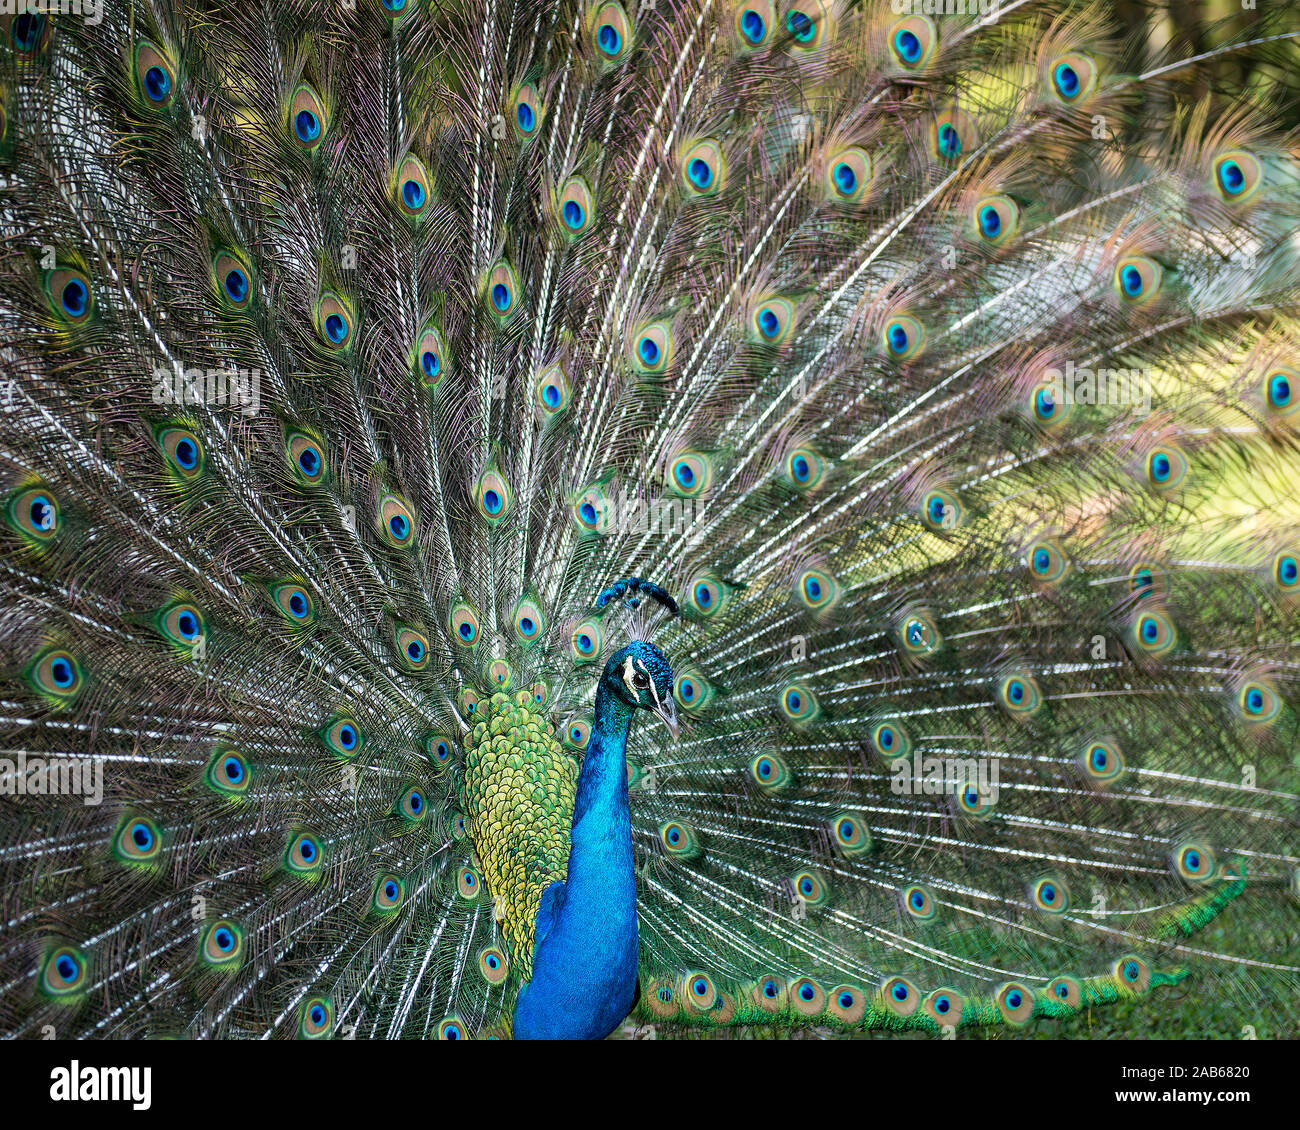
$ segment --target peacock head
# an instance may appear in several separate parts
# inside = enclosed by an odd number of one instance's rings
[[[642,640],[634,640],[614,654],[606,664],[601,681],[609,691],[631,707],[651,710],[662,720],[675,739],[678,732],[678,723],[672,690],[673,676],[669,661],[662,651],[653,644]]]

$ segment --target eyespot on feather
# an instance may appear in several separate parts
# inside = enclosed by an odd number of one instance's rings
[[[933,1022],[942,1027],[955,1027],[960,1024],[965,1004],[963,995],[951,988],[940,988],[934,990],[925,997],[921,1006],[924,1012]]]
[[[64,945],[51,949],[46,955],[42,964],[39,982],[40,993],[49,1000],[58,1000],[72,997],[86,989],[89,971],[89,963],[84,953],[76,947]]]
[[[925,331],[920,321],[909,315],[897,314],[887,320],[881,334],[882,347],[886,356],[892,361],[899,363],[913,360],[921,354],[925,345]]]
[[[635,30],[622,5],[616,2],[608,2],[601,5],[591,23],[591,41],[596,57],[605,63],[614,64],[623,61],[630,52],[633,45]]]
[[[922,70],[932,59],[939,40],[934,22],[925,15],[914,15],[896,22],[888,31],[888,40],[891,56],[899,66],[908,71]]]
[[[380,500],[376,516],[376,524],[381,537],[392,547],[398,549],[408,549],[415,545],[416,527],[414,513],[400,496],[393,494],[386,494]]]
[[[572,396],[572,390],[566,374],[560,365],[556,364],[542,369],[537,375],[534,381],[534,401],[544,417],[556,417],[568,407]]]
[[[1019,982],[1009,982],[1002,985],[995,994],[994,1001],[999,1014],[1005,1023],[1013,1027],[1023,1026],[1032,1018],[1035,1007],[1035,998],[1032,990]]]
[[[34,545],[46,543],[55,537],[60,529],[61,520],[58,499],[54,492],[44,487],[32,487],[14,494],[9,500],[6,510],[9,525]]]
[[[973,152],[979,145],[978,131],[972,117],[964,111],[954,109],[940,113],[933,118],[929,127],[929,138],[930,150],[935,159],[945,163],[954,163]]]
[[[821,1016],[826,1009],[827,997],[825,990],[813,979],[806,977],[801,977],[793,981],[789,990],[790,1005],[794,1012],[805,1018],[813,1018]]]
[[[313,87],[306,83],[300,83],[295,89],[290,99],[287,120],[289,137],[302,151],[311,152],[319,147],[329,127],[329,116],[322,100]]]
[[[479,641],[481,633],[481,624],[477,613],[469,604],[462,601],[453,605],[449,614],[449,628],[452,638],[463,647],[475,647]]]
[[[27,679],[32,688],[54,703],[69,702],[78,696],[84,688],[86,681],[85,673],[71,652],[58,648],[49,648],[39,653],[27,669]]]
[[[313,623],[315,619],[314,603],[310,595],[303,586],[294,582],[283,582],[270,587],[270,594],[278,610],[292,626],[303,626]]]
[[[981,199],[974,204],[971,214],[972,224],[979,242],[992,247],[1001,247],[1012,241],[1018,233],[1020,220],[1020,208],[1010,196],[996,195]]]
[[[561,232],[568,239],[573,240],[590,230],[595,220],[594,201],[590,188],[581,176],[572,176],[564,183],[556,199],[555,212]]]
[[[790,50],[796,54],[814,52],[826,44],[833,34],[833,25],[829,10],[823,0],[793,0],[785,9],[783,27],[788,37],[787,42]]]
[[[442,336],[438,328],[434,326],[428,326],[422,332],[415,346],[412,366],[415,376],[426,388],[433,389],[439,385],[448,371],[448,356]]]
[[[510,116],[511,124],[517,136],[522,140],[529,140],[536,135],[540,128],[544,114],[543,106],[537,91],[531,84],[524,84],[517,89],[512,99]]]
[[[365,743],[365,737],[359,725],[349,716],[341,716],[333,719],[322,728],[319,734],[327,749],[343,760],[351,760],[359,754]]]
[[[204,930],[200,940],[200,960],[209,968],[225,970],[237,969],[242,961],[244,941],[241,927],[230,919],[217,919],[209,924]]]
[[[217,793],[230,798],[238,798],[246,793],[251,783],[252,777],[251,765],[243,754],[233,749],[218,747],[206,768],[204,780],[210,789]]]
[[[329,112],[319,94],[311,84],[303,82],[297,85],[290,98],[287,116],[287,130],[291,142],[304,152],[313,152],[321,145],[328,131],[330,122]]]
[[[643,375],[660,375],[668,368],[672,355],[672,335],[670,327],[666,323],[658,322],[642,324],[633,335],[630,342],[629,357],[634,370]]]
[[[1083,52],[1072,52],[1061,56],[1049,64],[1047,85],[1052,96],[1061,104],[1073,106],[1086,101],[1096,88],[1098,80],[1098,68],[1093,59]]]
[[[1119,746],[1114,740],[1107,738],[1097,738],[1084,743],[1077,760],[1086,780],[1095,787],[1105,787],[1117,781],[1125,772],[1125,758]]]
[[[411,626],[396,625],[395,640],[397,652],[404,666],[411,670],[424,670],[428,665],[430,653],[428,635]]]
[[[135,77],[143,104],[149,108],[161,110],[169,106],[174,96],[177,83],[177,73],[175,65],[164,51],[156,44],[148,40],[142,40],[137,46],[135,53]]]
[[[704,138],[695,141],[685,148],[680,162],[680,181],[688,196],[697,197],[713,196],[724,186],[726,169],[720,146],[714,139]]]
[[[44,275],[44,287],[53,313],[66,325],[79,326],[89,321],[94,310],[94,297],[88,275],[79,269],[64,268],[47,271]]]
[[[408,153],[399,167],[395,181],[394,194],[398,208],[407,219],[417,221],[429,214],[432,197],[432,179],[423,161],[413,153]]]
[[[380,915],[390,915],[401,909],[405,898],[405,883],[398,875],[391,873],[383,873],[376,880],[372,894],[371,910]]]
[[[303,1002],[300,1008],[300,1017],[298,1034],[300,1039],[313,1040],[328,1039],[332,1033],[334,1024],[334,1009],[331,1001],[324,997],[313,997]]]
[[[1221,198],[1229,204],[1238,205],[1248,202],[1255,196],[1264,180],[1263,166],[1257,157],[1245,150],[1232,150],[1220,154],[1213,160],[1213,177],[1215,186]]]
[[[751,51],[766,47],[771,43],[777,24],[776,8],[772,0],[742,0],[735,8],[733,20],[736,42],[742,50]]]
[[[504,261],[498,261],[489,273],[484,289],[485,297],[490,312],[496,320],[503,322],[512,316],[519,308],[520,292],[519,281],[512,266]]]
[[[762,792],[773,793],[781,792],[793,783],[793,777],[784,759],[774,753],[763,753],[753,758],[749,765],[749,776]]]
[[[1144,306],[1150,304],[1159,295],[1163,279],[1163,269],[1159,263],[1148,257],[1140,255],[1130,255],[1121,259],[1116,266],[1114,274],[1114,288],[1123,303],[1134,306]]]
[[[304,486],[315,486],[321,484],[326,477],[327,467],[324,444],[317,438],[302,432],[293,431],[286,436],[286,453],[290,466],[296,477]]]
[[[229,250],[219,250],[213,256],[211,262],[212,281],[218,299],[223,308],[234,310],[246,310],[252,303],[254,275],[247,262],[241,255]]]
[[[872,185],[874,166],[866,151],[856,145],[833,152],[825,162],[824,185],[827,199],[834,203],[853,206],[864,201]]]
[[[881,1003],[891,1012],[900,1017],[910,1017],[921,1005],[921,996],[916,986],[906,977],[896,975],[887,977],[882,981],[878,995]]]

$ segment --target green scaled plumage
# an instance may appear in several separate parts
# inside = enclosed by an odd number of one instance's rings
[[[640,940],[637,1023],[896,1031],[1019,1027],[1137,998],[1245,1001],[1260,1035],[1300,1035],[1300,508],[1300,168],[1291,95],[1268,76],[1295,70],[1300,21],[1281,10],[1194,53],[1126,41],[1103,4],[1016,3],[993,15],[929,15],[879,0],[429,3],[106,3],[102,17],[0,16],[0,791],[0,1029],[15,1035],[449,1039],[507,1035],[552,883],[567,875],[577,775],[593,733],[596,684],[608,658],[649,627],[671,663],[679,737],[634,724],[626,756]],[[595,598],[631,574],[664,586],[683,614],[663,622]]]

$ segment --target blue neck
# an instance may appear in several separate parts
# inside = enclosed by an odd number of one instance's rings
[[[638,946],[635,881],[626,775],[626,746],[633,710],[601,680],[597,693],[593,728],[578,781],[567,876],[562,890],[548,889],[538,916],[540,940],[535,951],[532,980],[522,989],[515,1011],[515,1038],[602,1039],[624,1019],[634,1003]]]

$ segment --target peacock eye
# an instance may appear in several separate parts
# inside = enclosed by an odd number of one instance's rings
[[[646,688],[649,684],[649,678],[644,672],[639,672],[634,675],[633,680],[634,685],[639,688]]]

